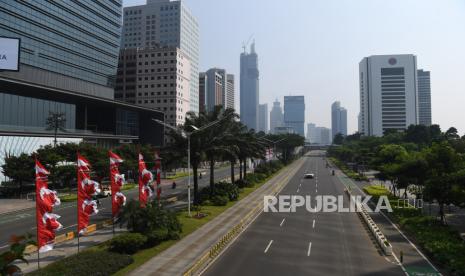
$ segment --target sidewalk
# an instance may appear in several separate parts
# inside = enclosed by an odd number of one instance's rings
[[[35,201],[24,199],[0,199],[0,215],[1,215],[18,211],[21,211],[26,209],[35,208]]]
[[[373,213],[375,212],[369,214],[373,220],[378,226],[391,244],[393,248],[393,254],[397,261],[400,261],[401,251],[403,254],[403,259],[402,268],[407,275],[441,275],[436,268],[426,257],[404,234],[384,213]],[[351,192],[355,195],[360,195],[364,197],[367,195],[363,191],[353,180],[349,178],[339,170],[337,170],[336,175],[341,182],[347,187],[350,187]],[[370,207],[375,207],[372,203]]]
[[[245,216],[259,204],[263,204],[263,196],[272,194],[272,191],[287,184],[288,179],[300,168],[304,161],[300,159],[281,171],[278,175],[273,178],[252,193],[200,228],[184,238],[172,246],[130,273],[130,275],[181,275],[202,256],[209,251],[212,246],[216,244],[218,240],[233,228]]]
[[[44,253],[40,253],[40,267],[44,267],[56,261],[75,254],[77,253],[77,240],[75,237],[74,239],[61,243],[55,245],[54,250]],[[113,237],[112,227],[108,226],[91,233],[87,236],[80,236],[80,250],[93,246],[97,245],[110,239]],[[38,269],[37,260],[37,251],[27,256],[26,259],[29,263],[29,264],[22,263],[18,264],[24,275]],[[115,230],[115,234],[119,234],[127,230],[116,227]]]

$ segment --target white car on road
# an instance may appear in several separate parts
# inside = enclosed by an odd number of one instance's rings
[[[308,179],[312,179],[316,176],[312,173],[306,173],[305,175],[304,173],[304,178]]]

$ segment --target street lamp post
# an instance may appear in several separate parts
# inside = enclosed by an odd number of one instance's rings
[[[177,127],[175,127],[157,119],[151,119],[154,121],[179,133],[183,136],[186,137],[188,145],[187,149],[188,161],[188,195],[188,216],[191,217],[191,174],[190,169],[191,161],[190,157],[191,153],[191,147],[190,145],[191,135],[211,127],[226,118],[227,117],[223,117],[219,119],[199,128],[193,125],[189,126],[194,129],[193,131],[189,132],[188,132],[181,128]]]

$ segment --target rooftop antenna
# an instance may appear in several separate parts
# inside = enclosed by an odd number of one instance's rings
[[[253,34],[251,34],[247,41],[242,43],[243,52],[246,53],[246,49],[248,45],[253,37]]]

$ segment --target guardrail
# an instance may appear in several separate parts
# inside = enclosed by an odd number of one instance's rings
[[[375,222],[373,220],[367,211],[360,202],[356,201],[355,202],[357,212],[362,220],[368,227],[375,238],[377,242],[382,249],[384,253],[388,256],[392,255],[392,246],[382,232]],[[345,190],[350,199],[352,200],[352,194],[350,191],[350,187]]]

